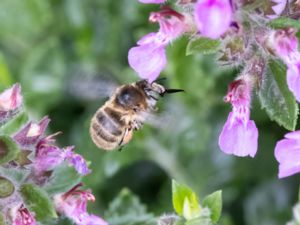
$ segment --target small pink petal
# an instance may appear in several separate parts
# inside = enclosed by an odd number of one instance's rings
[[[232,10],[231,5],[229,0],[198,0],[195,6],[195,10],[194,15],[196,24],[198,28],[202,35],[213,39],[217,39],[228,30],[232,21]]]
[[[248,156],[254,157],[257,151],[258,141],[258,131],[254,121],[250,120],[245,123],[245,122],[240,119],[235,117],[232,111],[229,115],[227,120],[225,124],[219,137],[219,145],[221,150],[227,154],[231,154],[242,157],[250,155]]]
[[[300,140],[285,138],[285,139],[278,141],[275,148],[275,157],[276,159],[279,163],[279,172],[278,177],[281,178],[289,176],[300,172]],[[299,130],[297,133],[293,132],[286,135],[286,137],[290,137],[291,135],[294,139],[298,134],[299,136]]]
[[[167,62],[165,50],[163,46],[158,46],[154,44],[145,44],[147,45],[143,45],[131,48],[128,53],[128,60],[129,64],[138,74],[142,79],[146,79],[150,82],[153,82],[159,76],[161,71],[165,68]]]

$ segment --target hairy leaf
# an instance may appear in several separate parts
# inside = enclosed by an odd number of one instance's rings
[[[299,20],[295,20],[290,18],[282,17],[275,19],[270,21],[269,24],[272,28],[278,29],[282,28],[293,27],[299,29],[300,29],[300,22]]]
[[[33,184],[23,184],[21,188],[21,193],[24,200],[29,209],[33,211],[35,214],[36,219],[40,221],[43,220],[50,218],[56,218],[57,216],[56,212],[52,203],[46,192],[45,192],[39,187]]]
[[[189,41],[189,42],[186,49],[186,55],[190,55],[198,53],[203,54],[211,54],[217,52],[219,48],[221,43],[219,40],[215,40],[204,37],[199,37],[201,38],[194,39]]]
[[[281,62],[277,61],[271,60],[268,65],[266,73],[262,80],[261,87],[259,93],[259,97],[261,104],[262,108],[264,108],[269,116],[271,120],[275,120],[278,124],[284,127],[289,130],[294,130],[296,125],[298,114],[298,106],[293,95],[288,88],[286,81],[286,70],[284,66]]]
[[[156,224],[153,215],[148,213],[145,206],[141,203],[139,199],[135,196],[127,189],[123,189],[118,195],[110,204],[108,209],[105,214],[105,217],[111,225],[139,225]]]
[[[70,166],[66,163],[62,163],[60,166],[56,167],[52,173],[52,174],[49,181],[45,186],[45,190],[50,194],[61,193],[65,192],[69,190],[76,185],[81,182],[81,177],[76,171],[73,167]]]

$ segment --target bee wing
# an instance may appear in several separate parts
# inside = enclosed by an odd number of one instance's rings
[[[185,112],[184,107],[179,104],[178,102],[170,101],[166,103],[165,108],[164,110],[159,110],[162,112],[143,112],[142,114],[145,119],[144,123],[152,126],[161,130],[170,131],[174,132],[180,128],[181,129],[187,129],[190,125],[193,122],[188,120],[190,119],[186,116],[187,112]]]
[[[118,86],[118,83],[113,79],[112,75],[106,74],[78,72],[71,76],[66,83],[66,89],[67,93],[71,95],[77,99],[83,101],[98,101],[102,98],[103,99],[111,96],[115,90]]]

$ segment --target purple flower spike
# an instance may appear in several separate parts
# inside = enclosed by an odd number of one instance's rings
[[[146,4],[160,4],[165,2],[167,0],[139,0],[139,2]]]
[[[44,133],[50,121],[51,120],[47,117],[44,117],[38,124],[30,122],[21,130],[14,136],[15,141],[16,141],[22,146],[27,146],[36,144],[40,138]]]
[[[79,174],[85,175],[91,172],[88,168],[88,167],[84,158],[80,155],[73,152],[74,146],[70,146],[65,149],[65,158],[76,170]]]
[[[251,82],[245,77],[235,81],[230,84],[228,93],[225,99],[226,102],[230,102],[232,104],[233,108],[232,112],[230,113],[226,122],[223,128],[219,137],[219,146],[221,150],[227,154],[231,154],[242,157],[250,155],[248,156],[254,157],[257,151],[258,143],[258,130],[254,122],[255,121],[250,120],[250,102]]]
[[[78,189],[83,185],[79,184],[67,192],[62,194],[58,194],[54,196],[54,203],[56,208],[58,212],[63,214],[70,218],[71,219],[78,225],[108,225],[108,223],[100,218],[94,215],[89,215],[87,212],[87,201],[95,201],[95,198],[91,192],[87,190],[82,190]]]
[[[286,134],[284,139],[281,140],[277,142],[275,149],[275,157],[276,159],[279,163],[279,172],[278,177],[281,178],[287,177],[300,172],[300,131],[294,131],[296,132],[291,132]]]
[[[228,30],[232,21],[233,14],[231,4],[229,0],[198,0],[195,6],[195,10],[194,15],[196,24],[198,28],[202,35],[213,39],[217,39]]]

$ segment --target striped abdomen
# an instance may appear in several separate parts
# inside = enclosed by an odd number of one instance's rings
[[[121,118],[122,114],[108,106],[103,106],[96,112],[92,119],[90,127],[90,132],[93,142],[100,148],[107,150],[111,150],[117,148],[124,137],[124,133],[126,129],[126,124]]]

